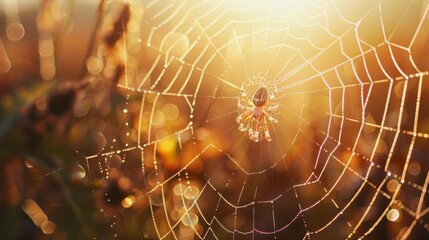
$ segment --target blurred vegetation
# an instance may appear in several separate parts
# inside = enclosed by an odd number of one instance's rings
[[[94,192],[98,187],[85,175],[89,174],[85,158],[69,146],[80,146],[79,150],[90,152],[96,148],[92,136],[83,134],[95,124],[90,122],[97,117],[114,118],[115,105],[123,101],[123,97],[110,91],[109,85],[115,85],[115,80],[121,76],[123,70],[115,67],[113,77],[103,79],[107,83],[100,83],[101,75],[94,76],[88,73],[86,59],[96,54],[97,47],[105,42],[108,49],[112,49],[125,30],[123,26],[130,8],[123,4],[110,12],[115,22],[114,29],[101,37],[101,25],[105,17],[106,7],[103,1],[93,3],[66,1],[45,0],[39,2],[15,1],[6,2],[0,12],[0,57],[0,214],[1,239],[88,239],[96,235],[97,228],[94,224],[97,217],[94,198]],[[78,20],[72,18],[73,11],[84,10],[93,13],[88,15],[80,15],[86,20],[75,28],[82,32],[70,32],[67,28],[72,24],[79,24]],[[69,57],[68,65],[56,64],[62,51],[77,52]],[[86,41],[70,44],[65,39],[70,34],[77,38],[81,34],[87,34]],[[95,106],[94,99],[102,100],[103,104],[109,104],[102,114]],[[23,206],[28,206],[33,211],[32,215],[23,211]],[[78,130],[72,127],[76,125],[86,126]],[[118,11],[125,11],[118,17]],[[87,115],[91,115],[89,123]],[[77,73],[74,69],[81,69]]]

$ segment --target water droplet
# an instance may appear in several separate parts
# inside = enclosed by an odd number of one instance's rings
[[[71,177],[74,180],[81,180],[86,176],[86,172],[84,168],[79,164],[76,164],[73,168],[72,170]]]
[[[195,213],[189,212],[185,214],[182,219],[182,223],[186,226],[192,227],[196,225],[197,224],[199,220],[198,216]]]
[[[400,214],[398,210],[396,209],[391,209],[387,214],[386,216],[388,220],[394,222],[398,220],[400,216]]]
[[[157,171],[150,171],[152,172],[148,173],[146,178],[147,182],[150,187],[156,187],[158,184],[163,182],[164,181],[164,177],[162,173],[158,173]]]
[[[115,154],[111,156],[108,160],[108,167],[111,169],[116,169],[120,167],[122,163],[122,159],[119,155]]]
[[[164,204],[164,200],[162,194],[162,187],[159,187],[153,190],[149,195],[148,193],[149,200],[150,198],[150,203],[154,206],[162,206]]]
[[[173,189],[173,192],[178,196],[182,196],[184,194],[186,186],[184,184],[180,183],[179,183],[175,185]]]
[[[99,149],[103,149],[105,146],[107,142],[105,136],[102,134],[104,133],[98,132],[95,137],[95,139],[96,143],[99,148]]]
[[[6,29],[6,34],[9,40],[14,41],[18,41],[22,39],[25,34],[25,30],[22,24],[17,22],[13,22],[8,25]]]
[[[0,74],[6,73],[9,71],[11,67],[11,63],[4,46],[3,43],[0,38]]]
[[[195,186],[189,186],[184,192],[184,197],[189,200],[193,200],[197,199],[197,198],[199,194],[199,189]]]

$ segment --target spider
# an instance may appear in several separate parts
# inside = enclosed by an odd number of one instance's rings
[[[250,139],[256,142],[263,140],[271,141],[272,139],[270,133],[269,126],[279,122],[274,118],[272,117],[272,113],[278,109],[279,105],[273,101],[276,93],[276,89],[274,88],[271,94],[267,87],[264,84],[263,86],[259,86],[253,95],[252,101],[249,100],[242,86],[241,93],[242,98],[238,102],[238,107],[241,112],[236,120],[239,125],[239,130],[246,133]]]

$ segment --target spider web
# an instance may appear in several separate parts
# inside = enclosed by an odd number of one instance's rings
[[[130,218],[142,229],[140,237],[152,239],[325,239],[395,237],[403,239],[428,235],[429,225],[427,202],[427,188],[429,181],[427,158],[428,136],[428,68],[427,53],[428,3],[424,1],[209,1],[165,1],[131,1],[132,17],[122,45],[126,74],[117,85],[127,98],[121,109],[122,125],[100,153],[86,157],[89,170],[109,179],[108,166],[115,165],[121,174],[133,180],[140,193],[128,195],[125,205],[145,210],[143,216],[125,211],[111,216],[119,236]],[[254,142],[238,129],[237,120],[241,86],[249,84],[253,79],[277,86],[276,101],[279,105],[271,141]]]

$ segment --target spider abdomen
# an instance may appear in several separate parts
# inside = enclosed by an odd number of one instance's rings
[[[253,96],[253,104],[258,107],[264,106],[263,105],[267,102],[269,93],[267,88],[264,86],[260,86],[255,92]]]

